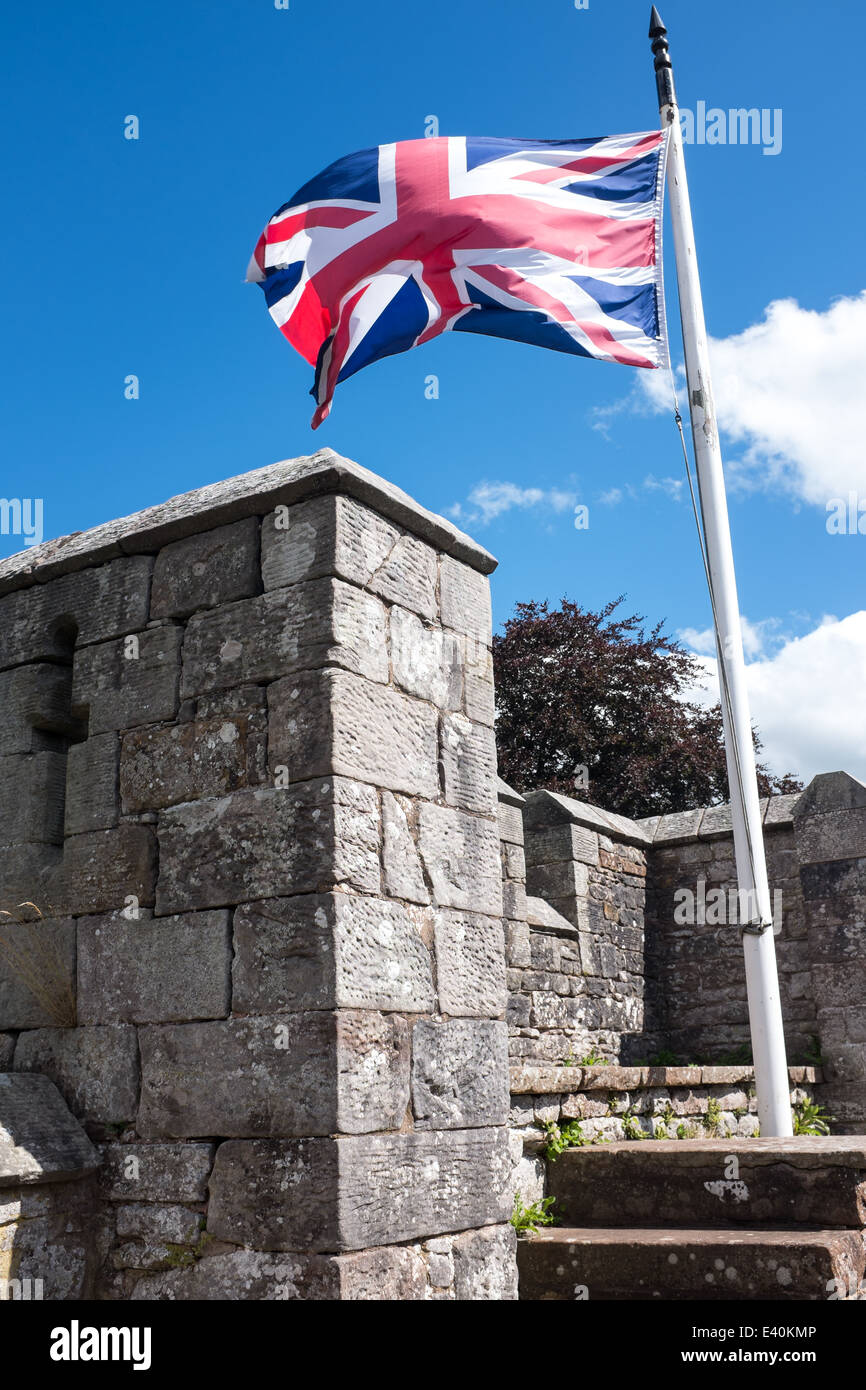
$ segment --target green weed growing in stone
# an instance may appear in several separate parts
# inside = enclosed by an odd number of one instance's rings
[[[646,1135],[638,1118],[631,1114],[625,1113],[622,1118],[624,1132],[626,1140],[644,1140]]]
[[[544,1124],[547,1141],[545,1149],[545,1156],[549,1162],[554,1162],[562,1153],[571,1148],[587,1146],[591,1141],[583,1135],[580,1121],[573,1120],[561,1127],[557,1122],[549,1121]]]
[[[552,1197],[546,1197],[529,1205],[524,1205],[519,1193],[515,1193],[513,1210],[511,1218],[511,1225],[519,1235],[526,1234],[536,1234],[539,1226],[550,1226],[554,1224],[555,1218],[550,1210],[556,1199]]]
[[[703,1121],[704,1127],[708,1134],[714,1137],[718,1136],[721,1127],[722,1117],[722,1112],[721,1107],[718,1101],[715,1097],[710,1096],[707,1101],[707,1114]]]
[[[600,1065],[607,1065],[607,1060],[601,1055],[596,1052],[594,1047],[588,1054],[579,1060],[579,1065],[590,1067]]]
[[[818,1136],[831,1134],[829,1122],[836,1118],[826,1113],[820,1103],[813,1101],[806,1101],[793,1107],[793,1127],[795,1135],[807,1135]]]
[[[815,1035],[811,1035],[810,1040],[810,1044],[804,1053],[806,1065],[816,1067],[820,1067],[824,1065],[824,1059],[822,1055],[819,1038]]]

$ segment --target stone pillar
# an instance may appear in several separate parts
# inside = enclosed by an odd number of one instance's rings
[[[53,1076],[75,1112],[105,1145],[102,1186],[118,1231],[104,1277],[102,1296],[128,1298],[511,1298],[516,1296],[508,1153],[507,1004],[497,809],[488,552],[369,472],[327,451],[201,490],[108,528],[29,552],[27,570],[0,573],[19,651],[0,653],[0,668],[43,658],[27,634],[59,618],[77,626],[69,712],[87,732],[65,755],[65,839],[25,861],[12,846],[0,860],[18,889],[35,859],[29,898],[41,893],[77,943],[75,1026],[51,1027],[16,1000],[14,1065]],[[119,599],[95,621],[82,595],[114,590],[113,566],[137,566]],[[104,562],[118,544],[130,558]]]
[[[576,929],[580,976],[575,962],[568,962],[573,968],[571,990],[581,997],[558,1006],[556,1024],[567,1015],[575,1046],[582,1049],[589,1036],[611,1061],[619,1061],[625,1035],[641,1034],[644,1023],[644,925],[646,853],[651,838],[634,821],[548,791],[534,791],[526,794],[524,814],[527,891],[531,899],[542,899]],[[546,967],[556,973],[561,965],[562,947],[553,941],[549,947],[554,953]],[[536,1026],[546,1022],[537,1011]],[[534,925],[545,927],[542,915]],[[539,954],[538,963],[543,969],[545,962]]]
[[[812,989],[816,1011],[825,1081],[821,1101],[835,1118],[833,1132],[862,1133],[866,1127],[866,786],[843,771],[816,776],[795,805],[793,815],[811,961]]]

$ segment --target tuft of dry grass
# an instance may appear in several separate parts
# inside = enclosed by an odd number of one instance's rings
[[[35,903],[28,901],[15,905],[12,910],[0,909],[0,959],[33,996],[56,1026],[66,1028],[75,1026],[77,1021],[75,993],[69,977],[69,971],[42,911]],[[14,932],[8,932],[9,924],[15,928]]]

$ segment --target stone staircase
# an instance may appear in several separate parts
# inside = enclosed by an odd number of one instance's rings
[[[553,1212],[559,1224],[520,1242],[518,1254],[521,1300],[814,1300],[866,1298],[866,1135],[783,1139],[711,1139],[614,1143],[568,1150],[549,1166],[547,1191],[556,1198]]]

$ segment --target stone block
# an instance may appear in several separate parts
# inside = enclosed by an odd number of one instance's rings
[[[182,617],[201,609],[240,600],[258,593],[261,587],[259,564],[259,525],[257,517],[248,517],[236,522],[175,541],[160,550],[154,564],[151,594],[151,618]]]
[[[132,1301],[241,1301],[334,1300],[340,1297],[339,1270],[334,1259],[313,1255],[268,1254],[253,1250],[241,1249],[196,1260],[189,1267],[147,1275],[136,1282],[130,1294]]]
[[[482,724],[476,724],[460,713],[442,715],[440,722],[440,756],[446,801],[463,809],[487,815],[498,815],[496,746],[493,730]]]
[[[586,898],[589,888],[587,870],[587,865],[572,861],[560,861],[555,863],[527,865],[526,888],[531,897],[552,902],[562,899],[573,900]],[[569,912],[569,920],[573,914]]]
[[[425,882],[419,854],[409,826],[407,813],[400,801],[387,790],[383,790],[381,797],[381,812],[383,845],[382,856],[384,889],[390,896],[420,904],[429,903],[430,895]]]
[[[62,859],[62,847],[45,843],[18,843],[11,846],[0,846],[0,902],[14,904],[30,901],[44,904],[51,913],[62,912],[62,907],[56,900],[53,888],[53,875],[57,872]]]
[[[10,846],[19,843],[62,844],[64,804],[66,779],[66,758],[61,752],[43,751],[34,753],[11,755],[0,759],[0,844]]]
[[[409,693],[429,701],[440,709],[455,710],[460,708],[463,691],[462,669],[463,661],[463,644],[460,638],[437,627],[428,627],[416,615],[395,605],[390,611],[390,643],[393,677],[396,684]]]
[[[406,696],[387,686],[338,669],[298,674],[276,682],[269,690],[269,759],[272,772],[281,766],[287,768],[290,781],[334,774],[350,777],[409,794],[434,797],[440,792],[437,765],[437,714],[428,703]]]
[[[0,597],[0,669],[40,660],[68,662],[74,643],[79,647],[124,635],[142,628],[147,620],[151,557],[140,555],[116,559],[107,564],[74,573]]]
[[[363,1249],[371,1246],[419,1239],[452,1231],[507,1221],[512,1207],[511,1169],[506,1128],[492,1128],[418,1132],[411,1134],[369,1135],[338,1139],[339,1163],[339,1236],[342,1250]]]
[[[78,1018],[82,1024],[173,1022],[226,1017],[230,1007],[231,932],[229,911],[223,910],[130,921],[121,916],[83,917],[78,924]]]
[[[418,1251],[410,1247],[393,1246],[372,1250],[340,1255],[333,1260],[340,1270],[340,1298],[344,1301],[423,1301],[426,1297],[426,1282],[424,1262]]]
[[[24,1029],[48,1027],[71,1027],[75,1021],[75,988],[76,934],[74,921],[67,919],[41,919],[25,922],[0,921],[0,1029]]]
[[[68,836],[116,826],[118,821],[118,791],[119,739],[115,733],[105,733],[70,746],[66,762],[66,780],[64,833]]]
[[[504,1015],[508,997],[506,978],[504,933],[501,920],[470,913],[446,910],[435,913],[434,925],[439,1001],[442,1012],[461,1017],[487,1017]]]
[[[330,1138],[232,1142],[219,1146],[212,1182],[207,1231],[218,1239],[241,1243],[262,1250],[352,1251],[401,1242],[505,1220],[511,1208],[511,1168],[505,1128]]]
[[[263,713],[250,711],[193,720],[170,727],[137,730],[124,737],[120,773],[120,788],[124,813],[161,809],[178,803],[225,795],[241,788],[259,785],[266,777],[266,721]]]
[[[265,686],[251,684],[214,690],[194,700],[185,701],[185,706],[190,706],[197,720],[205,720],[218,716],[266,712],[267,704],[267,692]]]
[[[500,798],[498,805],[499,832],[501,841],[520,846],[524,845],[523,817],[521,809],[507,803]]]
[[[74,915],[93,914],[121,910],[129,897],[135,897],[139,906],[153,906],[156,869],[156,838],[150,826],[125,823],[111,829],[94,831],[69,837],[65,840],[62,865],[52,880],[49,895],[54,908]]]
[[[453,1249],[455,1296],[459,1301],[514,1301],[518,1299],[517,1249],[516,1233],[509,1223],[464,1233],[456,1238]]]
[[[111,1202],[168,1203],[180,1202],[201,1203],[207,1199],[209,1175],[213,1166],[215,1147],[214,1143],[107,1143],[101,1149],[103,1164],[99,1174],[99,1187],[103,1198]]]
[[[396,1015],[363,1010],[341,1010],[336,1021],[337,1115],[336,1129],[342,1133],[363,1134],[373,1130],[399,1129],[405,1119],[410,1097],[410,1059],[409,1030],[406,1020]]]
[[[809,907],[811,916],[818,912],[819,932],[827,925],[848,919],[861,920],[866,900],[866,857],[859,857],[816,863],[805,863],[801,866],[799,876],[805,902]]]
[[[140,726],[174,718],[177,711],[180,652],[182,632],[178,626],[162,626],[130,634],[124,638],[76,650],[73,672],[73,712],[83,718],[89,711],[89,730],[91,735]]]
[[[239,906],[234,921],[233,1008],[241,1014],[261,1014],[331,1008],[364,1008],[419,1012],[432,1011],[435,1005],[430,954],[413,919],[401,904],[341,893],[305,895],[290,899],[265,901]]]
[[[441,617],[444,626],[470,637],[482,645],[490,645],[492,633],[492,623],[489,581],[484,575],[448,555],[443,555],[441,561],[440,583],[441,593]]]
[[[121,1238],[141,1238],[153,1242],[157,1241],[175,1244],[196,1244],[199,1228],[200,1214],[190,1207],[179,1204],[132,1202],[118,1205],[115,1215],[115,1225],[117,1236]]]
[[[324,890],[339,883],[366,893],[380,891],[378,807],[375,789],[339,778],[310,781],[293,787],[237,791],[228,797],[183,804],[169,809],[161,816],[158,914]]]
[[[91,1173],[101,1164],[100,1156],[74,1118],[53,1082],[46,1076],[17,1073],[0,1073],[0,1187],[62,1182]]]
[[[15,1072],[42,1072],[53,1081],[76,1118],[83,1122],[106,1125],[127,1122],[134,1117],[138,1103],[139,1068],[135,1028],[122,1026],[107,1027],[47,1028],[24,1032],[19,1037],[14,1056]]]
[[[531,950],[530,933],[528,925],[522,921],[511,921],[505,923],[506,961],[509,966],[519,968],[527,968],[531,962]]]
[[[528,902],[524,884],[510,881],[503,881],[503,916],[508,919],[522,921],[526,919],[528,908]]]
[[[498,835],[495,822],[447,807],[423,803],[419,811],[420,850],[436,903],[443,907],[465,908],[494,916],[502,916],[502,894]]]
[[[541,817],[549,808],[529,800],[524,816],[526,828],[525,843],[525,854],[527,865],[545,865],[564,862],[571,862],[595,866],[599,864],[599,842],[597,832],[580,825],[570,824],[549,825]]]
[[[137,1131],[145,1137],[194,1137],[214,1134],[230,1136],[321,1135],[344,1129],[350,1133],[397,1127],[402,1121],[408,1101],[409,1072],[408,1035],[405,1021],[396,1016],[344,1011],[339,1016],[324,1012],[230,1019],[216,1022],[144,1027],[141,1031],[142,1091]]]
[[[339,1250],[338,1175],[338,1150],[334,1138],[315,1138],[230,1140],[218,1146],[210,1187],[207,1229],[212,1238],[253,1246],[262,1251],[319,1250]]]
[[[797,844],[800,861],[804,865],[851,858],[866,857],[866,805],[808,816],[797,822]]]
[[[866,984],[866,960],[862,959],[846,965],[817,963],[812,968],[812,982],[813,996],[818,1009],[834,1008],[849,1009],[863,1001]]]
[[[464,710],[468,717],[479,723],[491,726],[495,723],[495,699],[492,655],[487,645],[466,635],[462,640],[463,656]]]
[[[288,509],[282,508],[265,516],[262,526],[262,572],[265,590],[333,575],[432,619],[436,613],[437,553],[420,539],[402,530],[353,498],[337,495],[308,499]]]
[[[189,621],[184,642],[181,693],[185,698],[232,686],[273,681],[297,671],[335,665],[384,683],[389,679],[384,607],[379,599],[339,580],[322,579],[275,590],[210,611],[196,614]]]
[[[508,1075],[508,1033],[506,1024],[477,1019],[454,1019],[443,1022],[418,1021],[412,1029],[412,1099],[417,1129],[477,1128],[507,1123],[509,1102]]]
[[[71,667],[52,663],[40,663],[13,668],[0,673],[0,707],[3,711],[3,719],[0,725],[0,758],[12,754],[37,752],[52,746],[52,735],[78,735],[81,723],[71,716]]]

